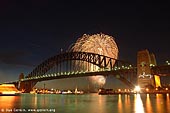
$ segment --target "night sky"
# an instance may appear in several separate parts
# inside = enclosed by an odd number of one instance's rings
[[[18,75],[22,72],[26,75],[34,69],[36,65],[40,64],[44,60],[52,56],[60,53],[62,48],[65,52],[68,47],[72,44],[76,42],[76,40],[84,34],[90,34],[103,33],[114,37],[119,49],[119,59],[131,62],[131,63],[136,64],[136,55],[139,50],[147,49],[155,54],[157,61],[158,65],[164,64],[166,60],[170,60],[170,47],[169,43],[170,33],[170,17],[169,12],[170,10],[169,3],[164,2],[164,3],[135,2],[131,3],[108,2],[89,2],[77,1],[65,2],[41,0],[19,1],[11,0],[13,1],[4,0],[0,2],[0,82],[3,82],[18,79]],[[75,79],[70,79],[68,80],[58,80],[56,87],[59,87],[59,84],[63,84],[68,85],[64,83],[70,81],[74,82]]]

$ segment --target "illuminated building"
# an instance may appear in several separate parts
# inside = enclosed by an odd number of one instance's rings
[[[0,86],[0,95],[14,95],[20,92],[16,89],[16,88],[14,84],[3,84],[1,85]]]

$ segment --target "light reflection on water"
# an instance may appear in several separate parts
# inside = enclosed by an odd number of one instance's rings
[[[118,109],[119,109],[118,113],[123,113],[123,112],[122,109],[123,111],[122,107],[123,109],[122,104],[122,97],[120,93],[118,96]]]
[[[146,112],[149,113],[153,113],[152,106],[150,98],[150,96],[151,95],[147,94],[146,99]]]
[[[144,108],[143,103],[141,99],[141,95],[139,94],[135,94],[134,97],[135,95],[134,102],[134,112],[137,113],[145,113],[144,110]]]
[[[28,111],[28,109],[40,110],[44,109],[45,110],[52,110],[50,111],[42,111],[40,112],[47,113],[54,113],[52,112],[61,113],[112,113],[166,113],[170,112],[170,98],[169,94],[143,94],[123,95],[101,95],[95,94],[75,95],[65,95],[45,94],[23,94],[20,96],[0,96],[0,112],[4,113],[1,111],[4,110],[12,110],[7,112],[16,113],[20,113],[13,110],[17,109],[26,110],[23,112],[28,113],[36,113],[36,111]]]
[[[15,102],[19,101],[18,100],[18,97],[12,96],[0,96],[0,109],[1,107],[6,108],[11,108],[15,107]]]

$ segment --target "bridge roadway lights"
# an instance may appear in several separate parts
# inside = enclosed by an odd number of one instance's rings
[[[35,85],[38,81],[50,80],[54,79],[67,78],[67,76],[72,77],[78,77],[78,75],[87,76],[88,76],[93,73],[94,75],[98,75],[102,74],[107,75],[115,75],[116,78],[120,80],[126,84],[131,87],[133,87],[133,83],[129,83],[132,82],[128,80],[127,81],[126,76],[122,76],[125,74],[127,74],[127,71],[130,72],[132,71],[128,69],[123,69],[119,70],[119,69],[115,71],[116,70],[106,69],[101,69],[103,70],[91,71],[89,72],[85,71],[85,73],[82,69],[79,73],[79,71],[67,72],[54,73],[36,76],[28,78],[20,79],[20,90],[24,90],[26,92],[30,92]],[[122,75],[119,74],[124,74]]]

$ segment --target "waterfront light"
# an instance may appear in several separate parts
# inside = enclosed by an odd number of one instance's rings
[[[121,89],[118,89],[119,92],[121,92]]]
[[[146,89],[147,93],[149,90],[147,87]]]
[[[125,92],[127,92],[127,89],[125,89]]]
[[[134,91],[139,92],[140,92],[140,86],[135,86],[135,87]]]

